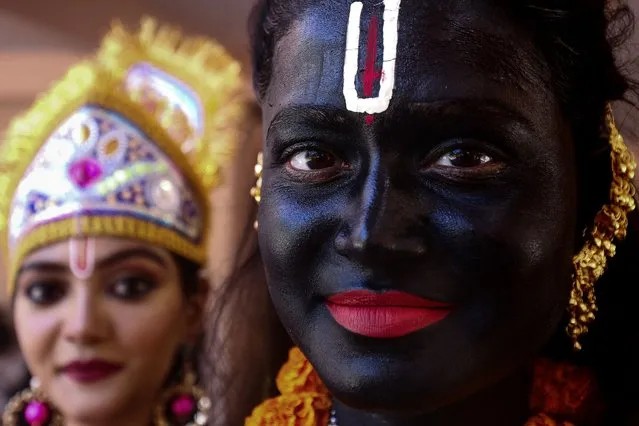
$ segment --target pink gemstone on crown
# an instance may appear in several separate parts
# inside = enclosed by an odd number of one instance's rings
[[[83,158],[73,163],[69,169],[69,177],[78,187],[85,189],[100,179],[103,172],[102,168],[99,162],[91,158]]]

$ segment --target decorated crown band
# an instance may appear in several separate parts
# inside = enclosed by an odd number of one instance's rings
[[[128,32],[118,23],[104,40],[96,59],[78,64],[47,93],[40,97],[31,109],[11,123],[0,149],[0,230],[4,242],[9,290],[13,290],[15,275],[24,257],[37,248],[76,236],[110,236],[135,238],[163,247],[200,264],[205,263],[209,213],[208,192],[218,183],[220,167],[227,161],[238,137],[244,102],[239,89],[241,85],[240,66],[218,44],[202,38],[184,38],[176,29],[158,26],[154,20],[146,18],[137,34]]]

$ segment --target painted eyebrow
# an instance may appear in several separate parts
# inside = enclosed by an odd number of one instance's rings
[[[520,89],[536,87],[541,83],[547,83],[547,67],[541,57],[535,56],[531,57],[526,50],[514,45],[512,41],[500,35],[477,28],[471,28],[456,22],[450,22],[449,31],[445,34],[443,42],[454,44],[463,61],[470,67],[496,81],[502,83],[506,81],[511,85]]]
[[[517,122],[529,130],[535,128],[530,119],[517,110],[507,104],[496,100],[490,99],[459,98],[455,99],[440,100],[431,102],[411,102],[402,107],[397,107],[390,111],[390,114],[398,114],[402,109],[410,113],[423,114],[436,116],[447,115],[445,114],[471,115],[479,117],[489,117],[494,115],[506,118],[512,121]]]
[[[285,133],[289,127],[289,124],[316,126],[321,125],[329,126],[333,128],[335,132],[348,131],[354,125],[352,116],[344,109],[331,106],[309,105],[293,105],[285,108],[278,112],[269,125],[267,131],[267,140],[272,131],[281,134]]]
[[[132,249],[121,251],[99,261],[96,266],[102,269],[112,266],[130,257],[145,258],[163,267],[166,265],[166,260],[156,253],[150,250],[143,248],[132,248]],[[16,276],[16,280],[25,272],[32,270],[35,270],[45,272],[68,272],[68,266],[54,262],[32,262],[24,265],[20,268]]]
[[[437,116],[445,115],[449,113],[464,114],[470,113],[479,116],[499,115],[521,124],[529,131],[535,127],[528,118],[507,104],[493,99],[453,98],[452,99],[436,100],[432,101],[400,103],[394,102],[385,114],[391,121],[394,116],[401,116],[404,112]],[[293,105],[282,110],[276,115],[269,126],[267,133],[267,140],[272,130],[278,135],[284,135],[289,129],[288,124],[292,123],[313,126],[324,125],[333,127],[335,132],[352,131],[352,126],[356,126],[358,122],[353,122],[352,113],[336,107],[311,105]]]

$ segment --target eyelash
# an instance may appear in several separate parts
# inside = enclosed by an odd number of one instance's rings
[[[66,284],[62,282],[54,280],[42,280],[29,284],[24,290],[25,297],[34,304],[43,307],[52,305],[64,297],[66,290]],[[46,294],[39,297],[34,296],[34,292],[40,289],[41,295],[49,291],[49,298]],[[56,291],[55,297],[50,297],[51,289]]]
[[[124,275],[118,278],[107,286],[107,293],[111,296],[126,302],[135,302],[141,300],[156,288],[157,284],[155,279],[145,274],[139,273],[138,274]],[[23,293],[28,300],[37,306],[48,307],[53,305],[66,296],[67,284],[61,281],[43,279],[27,285],[24,290]],[[116,287],[127,281],[130,289],[132,282],[135,286],[140,283],[144,283],[144,288],[141,292],[136,289],[133,295],[120,295],[116,293]],[[33,295],[36,291],[40,291],[40,296]],[[53,290],[55,294],[51,296]]]
[[[316,150],[330,153],[339,158],[343,158],[344,156],[340,150],[330,144],[322,143],[310,140],[302,140],[304,141],[289,143],[285,148],[274,151],[273,160],[274,158],[273,165],[277,166],[287,164],[293,156],[298,153],[307,150]]]
[[[485,163],[503,163],[505,156],[497,150],[475,141],[471,142],[466,141],[460,142],[459,140],[442,145],[420,157],[420,168],[424,168],[424,166],[436,164],[440,160],[447,155],[451,155],[458,150],[480,155],[482,157],[489,157]],[[350,169],[350,163],[345,156],[340,154],[333,149],[322,146],[319,144],[307,143],[290,146],[281,153],[274,164],[276,166],[285,164],[290,165],[295,156],[304,152],[310,152],[314,151],[328,154],[332,156],[337,160],[342,161]],[[294,169],[296,173],[313,173],[313,170],[308,170]],[[452,169],[456,166],[448,166]]]
[[[153,278],[142,275],[131,275],[119,278],[108,287],[109,294],[116,298],[124,300],[128,302],[134,302],[143,299],[158,286]],[[131,287],[135,287],[134,295],[119,296],[116,292],[117,287],[124,283],[129,291]],[[144,288],[140,292],[138,286],[141,282]]]

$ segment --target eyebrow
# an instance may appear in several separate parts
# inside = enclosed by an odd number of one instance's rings
[[[537,55],[535,50],[521,49],[506,37],[478,28],[470,28],[458,22],[449,21],[449,30],[445,33],[443,41],[445,47],[447,43],[453,43],[464,62],[477,71],[498,82],[506,81],[519,89],[524,89],[537,86],[541,83],[548,83],[548,69],[541,57],[535,56],[531,58],[530,54]]]
[[[140,258],[144,258],[164,267],[166,264],[166,259],[153,251],[143,248],[133,248],[113,254],[113,255],[99,261],[96,266],[98,270],[110,267],[132,257]],[[69,270],[68,266],[60,263],[42,261],[44,262],[31,262],[24,265],[19,269],[16,276],[16,280],[25,272],[32,270],[35,270],[43,272],[66,272]]]
[[[517,122],[529,130],[535,128],[529,118],[508,104],[495,99],[477,98],[452,98],[429,101],[392,102],[390,107],[384,114],[387,120],[393,121],[404,113],[436,116],[469,114],[480,117],[495,115],[507,118],[513,122]],[[352,126],[357,124],[351,112],[338,107],[322,105],[296,104],[285,108],[278,112],[267,129],[267,140],[272,129],[280,134],[288,131],[295,132],[288,124],[292,123],[313,126],[323,125],[332,127],[336,133],[352,131]]]
[[[315,126],[319,125],[332,128],[336,133],[352,130],[354,123],[350,112],[335,106],[304,104],[298,104],[286,107],[277,113],[269,125],[266,134],[268,140],[272,130],[280,133],[284,133],[290,128],[290,124]]]
[[[484,117],[497,116],[505,118],[510,121],[519,123],[529,130],[533,129],[534,126],[530,119],[520,112],[506,103],[492,99],[454,98],[453,99],[439,100],[431,102],[410,102],[403,106],[396,106],[389,111],[391,115],[397,114],[403,110],[410,113],[429,114],[435,116],[441,116],[449,114],[479,117],[480,118]]]

